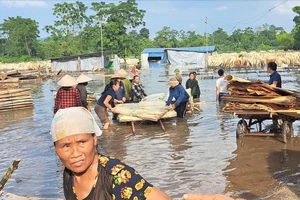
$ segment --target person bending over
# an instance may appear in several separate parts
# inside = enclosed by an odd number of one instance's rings
[[[169,90],[169,95],[168,99],[166,103],[167,106],[170,106],[173,99],[174,98],[175,98],[175,102],[176,103],[172,104],[173,110],[174,108],[177,113],[177,117],[183,118],[185,116],[187,108],[189,97],[188,93],[186,91],[181,84],[179,84],[178,80],[175,78],[171,78],[169,82],[170,87]]]

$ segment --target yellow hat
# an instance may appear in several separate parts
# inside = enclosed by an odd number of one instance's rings
[[[86,109],[83,107],[69,107],[71,108],[67,108],[58,110],[54,117],[52,121],[51,128],[51,133],[53,142],[55,142],[66,137],[79,134],[94,134],[97,136],[101,136],[102,132],[91,113]]]
[[[59,86],[66,87],[71,87],[76,85],[79,83],[74,79],[76,78],[74,78],[69,75],[66,75],[62,77],[57,83]]]
[[[89,77],[83,74],[82,74],[77,78],[77,82],[79,83],[83,83],[88,82],[93,80]]]

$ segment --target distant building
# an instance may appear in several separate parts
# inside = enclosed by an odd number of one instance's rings
[[[141,55],[141,59],[142,67],[147,67],[148,61],[160,61],[161,64],[182,64],[189,63],[187,64],[194,63],[202,63],[205,58],[206,53],[208,53],[208,55],[212,55],[213,52],[217,50],[215,46],[203,46],[201,47],[194,47],[172,48],[147,48],[142,51]],[[201,57],[200,55],[205,55]]]
[[[102,62],[101,53],[94,53],[90,54],[85,54],[73,56],[68,56],[59,58],[55,58],[51,59],[51,67],[52,71],[58,71],[62,69],[62,70],[67,71],[89,71],[98,68],[103,68],[109,65],[109,58],[108,58],[104,56],[104,64],[102,64]]]

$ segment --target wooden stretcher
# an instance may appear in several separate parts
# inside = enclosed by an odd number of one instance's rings
[[[277,110],[273,112],[261,111],[236,111],[231,113],[238,117],[242,119],[237,123],[236,134],[237,139],[242,136],[262,136],[281,137],[283,142],[286,143],[288,138],[294,137],[294,133],[293,124],[296,120],[300,119],[300,110]],[[266,132],[266,130],[263,130],[263,122],[267,120],[273,121],[272,122],[271,128],[269,132]]]

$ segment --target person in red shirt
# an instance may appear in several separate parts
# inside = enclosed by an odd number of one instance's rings
[[[69,75],[65,75],[57,84],[62,87],[58,90],[58,91],[56,95],[54,109],[54,114],[60,109],[68,108],[70,107],[74,107],[83,106],[80,98],[80,94],[78,90],[78,89],[72,87],[75,86],[78,84],[76,80],[72,77]]]

